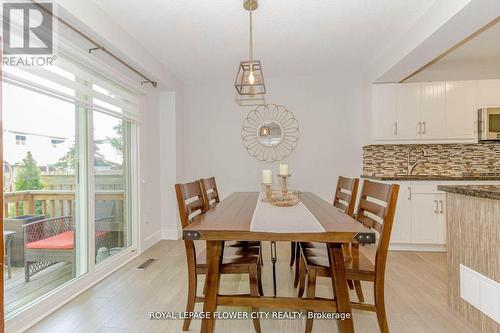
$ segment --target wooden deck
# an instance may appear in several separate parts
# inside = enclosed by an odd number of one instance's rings
[[[57,263],[32,276],[29,283],[25,282],[24,272],[24,268],[20,267],[12,267],[12,278],[7,280],[7,272],[5,272],[5,314],[7,316],[17,309],[22,307],[34,300],[62,285],[71,279],[71,264],[67,263]]]

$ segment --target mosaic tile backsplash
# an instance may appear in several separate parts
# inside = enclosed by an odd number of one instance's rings
[[[421,163],[416,166],[412,174],[417,175],[461,176],[465,173],[481,173],[500,172],[500,144],[420,144],[416,146],[425,147],[428,157],[422,157],[421,151],[417,149],[412,152],[411,161],[415,161],[416,155]],[[368,145],[363,148],[363,174],[375,176],[391,176],[395,174],[406,174],[406,161],[408,149],[414,145]]]

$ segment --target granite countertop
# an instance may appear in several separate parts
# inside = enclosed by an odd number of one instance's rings
[[[446,192],[466,195],[484,198],[500,200],[500,185],[439,185],[437,188],[438,190]]]
[[[376,180],[387,181],[452,181],[481,181],[496,180],[500,180],[500,174],[465,174],[460,176],[440,175],[404,175],[406,174],[380,175],[374,174],[362,175],[361,178]]]

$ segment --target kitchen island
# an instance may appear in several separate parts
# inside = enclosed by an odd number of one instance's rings
[[[448,292],[448,302],[450,307],[483,332],[500,333],[500,189],[499,185],[440,185],[437,190],[446,192],[446,208],[448,272],[449,279]]]

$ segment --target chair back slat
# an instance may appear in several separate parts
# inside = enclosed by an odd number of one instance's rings
[[[357,220],[363,224],[364,226],[375,229],[377,232],[381,233],[382,229],[382,224],[379,222],[365,215],[358,215],[357,218]]]
[[[201,179],[200,182],[202,190],[206,210],[212,208],[220,202],[220,199],[218,189],[216,184],[215,177],[211,177],[207,179]]]
[[[379,233],[379,241],[377,247],[375,262],[375,267],[377,274],[381,274],[382,280],[385,273],[385,269],[388,250],[399,190],[399,185],[395,184],[386,184],[365,180],[361,192],[361,199],[356,216],[356,219],[364,225],[374,229]]]
[[[335,201],[333,205],[339,209],[344,212],[347,212],[348,210],[348,206],[339,201],[336,202]]]
[[[348,178],[340,176],[338,180],[337,186],[333,202],[333,205],[341,210],[345,213],[351,216],[353,215],[357,195],[359,179],[357,178]]]
[[[385,213],[386,207],[383,206],[375,202],[366,200],[367,199],[362,198],[360,201],[359,208],[357,208],[361,211],[366,211],[383,219],[385,215]]]

